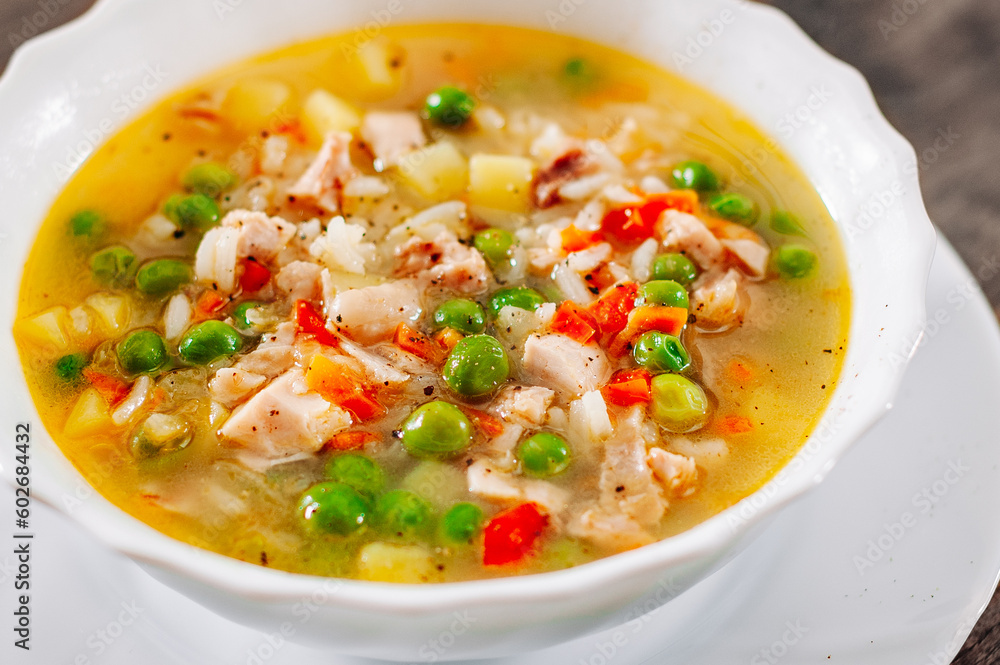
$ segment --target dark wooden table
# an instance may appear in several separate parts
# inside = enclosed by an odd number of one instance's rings
[[[1000,0],[770,0],[788,13],[824,48],[859,69],[867,78],[885,115],[912,142],[921,158],[921,181],[929,215],[973,269],[987,264],[1000,248]],[[91,5],[94,0],[0,0],[0,70],[4,66],[14,43],[77,17]],[[997,594],[953,665],[993,665],[1000,662],[1000,598]],[[984,291],[1000,315],[1000,274],[981,282]],[[942,134],[956,137],[943,151],[934,145]]]

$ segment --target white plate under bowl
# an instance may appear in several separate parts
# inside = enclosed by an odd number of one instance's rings
[[[567,0],[547,8],[532,0],[426,0],[416,3],[376,0],[286,0],[282,2],[103,0],[81,20],[28,43],[12,60],[0,86],[0,197],[5,207],[0,279],[15,285],[35,227],[70,171],[104,137],[158,97],[227,62],[303,38],[360,25],[377,31],[378,16],[394,21],[475,20],[555,29],[616,46],[683,72],[741,108],[766,131],[770,131],[805,171],[844,230],[853,288],[851,337],[843,376],[824,421],[796,459],[768,486],[724,513],[674,538],[577,568],[539,576],[435,586],[430,588],[330,580],[286,574],[232,560],[174,541],[119,511],[98,495],[75,505],[71,499],[87,486],[37,425],[33,455],[34,495],[64,510],[73,505],[72,517],[107,544],[145,563],[150,571],[210,607],[249,624],[269,628],[294,619],[303,598],[327,597],[293,636],[351,652],[406,659],[416,657],[430,637],[453,630],[455,612],[469,611],[476,620],[447,652],[447,658],[515,653],[562,641],[617,620],[633,601],[664,577],[683,590],[744,548],[778,510],[819,483],[858,436],[883,414],[901,379],[901,372],[920,333],[924,284],[934,236],[919,196],[913,149],[883,120],[859,74],[821,51],[786,17],[772,9],[734,0],[622,0],[614,2]],[[22,378],[17,372],[0,410],[3,422],[11,424],[33,413]],[[0,292],[0,312],[11,321],[17,292],[12,288]],[[12,338],[0,336],[0,357],[16,367]],[[0,451],[8,481],[12,463],[8,449]]]

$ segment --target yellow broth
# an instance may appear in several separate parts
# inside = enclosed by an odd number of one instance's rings
[[[428,93],[444,84],[458,85],[502,112],[536,113],[559,122],[568,134],[609,139],[626,117],[637,117],[647,147],[665,164],[694,158],[711,165],[731,189],[753,196],[762,211],[755,229],[772,248],[791,241],[807,244],[820,256],[817,271],[804,280],[756,279],[746,287],[751,304],[742,325],[717,334],[687,329],[684,342],[693,350],[694,368],[689,374],[709,392],[713,415],[704,429],[683,436],[690,444],[719,437],[722,426],[729,456],[699,463],[697,492],[673,501],[653,535],[660,539],[688,529],[758,489],[794,456],[816,424],[835,387],[847,341],[850,303],[845,262],[833,221],[805,177],[787,157],[775,151],[750,175],[740,166],[769,142],[738,110],[676,76],[614,50],[567,37],[498,26],[432,25],[388,28],[379,39],[392,55],[393,82],[379,86],[368,80],[349,34],[292,46],[228,68],[162,101],[113,137],[90,158],[66,186],[43,223],[23,274],[17,325],[57,305],[71,310],[95,292],[106,290],[89,279],[88,257],[97,248],[69,235],[66,222],[78,209],[100,209],[112,227],[104,245],[125,240],[179,188],[180,175],[195,161],[252,160],[262,146],[262,130],[273,132],[299,119],[303,101],[315,88],[323,88],[361,109],[419,109]],[[188,447],[163,458],[136,461],[128,451],[129,426],[80,437],[65,436],[62,428],[85,385],[61,382],[52,370],[58,357],[79,349],[89,353],[108,340],[73,341],[65,349],[42,346],[15,327],[22,363],[42,421],[63,452],[98,491],[126,512],[177,539],[256,564],[310,574],[357,577],[357,546],[373,535],[363,531],[347,537],[315,534],[304,529],[295,506],[302,491],[321,478],[325,454],[258,473],[243,467],[219,441],[205,394],[206,369],[181,367],[175,383],[201,383],[201,389],[177,389],[173,407],[200,425]],[[447,581],[536,572],[577,565],[611,553],[608,549],[570,536],[544,538],[535,553],[516,566],[483,567],[478,543],[456,547],[428,538],[436,571],[420,579]],[[215,108],[235,83],[262,78],[283,82],[292,91],[288,101],[261,126],[206,125],[191,108]],[[475,500],[464,487],[452,486],[464,466],[460,458],[409,483],[439,509],[453,499]],[[466,155],[484,152],[525,154],[526,146],[499,132],[431,129],[431,138],[442,131]],[[134,296],[130,327],[159,326],[165,297]],[[580,466],[552,481],[584,496],[593,492],[597,482],[582,453]],[[792,210],[803,222],[806,237],[782,236],[767,227],[771,211]],[[391,450],[379,458],[393,485],[419,462]],[[566,62],[577,57],[594,66],[594,80],[571,86],[560,79]],[[398,409],[380,431],[387,440],[406,412]],[[669,450],[679,436],[664,432],[661,443]],[[320,138],[309,134],[303,149],[316,150]],[[419,207],[421,197],[404,193],[399,196]],[[734,359],[750,373],[733,375]],[[481,502],[489,516],[500,508]]]

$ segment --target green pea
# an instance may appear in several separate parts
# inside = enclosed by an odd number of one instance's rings
[[[585,89],[594,85],[600,79],[600,72],[593,62],[585,58],[578,57],[570,59],[566,62],[563,68],[564,80],[573,87],[579,89]]]
[[[162,211],[164,215],[176,224],[180,224],[180,218],[178,212],[178,208],[180,204],[186,197],[180,194],[172,194],[164,203]]]
[[[498,315],[501,309],[506,306],[513,306],[529,311],[533,311],[546,302],[545,297],[537,291],[528,287],[518,286],[520,287],[510,287],[499,290],[492,295],[487,306],[494,316]]]
[[[568,468],[572,457],[569,447],[565,439],[552,433],[546,432],[538,432],[520,443],[517,449],[517,455],[523,470],[532,475],[540,477],[547,477],[559,474]]]
[[[366,523],[372,510],[370,502],[353,488],[345,484],[337,482],[322,482],[311,487],[301,495],[298,507],[301,516],[309,527],[327,532],[346,536],[356,531]]]
[[[654,372],[681,372],[688,368],[691,362],[690,357],[683,345],[677,337],[659,332],[652,331],[643,334],[636,342],[633,351],[633,357],[637,364]]]
[[[213,197],[217,197],[221,193],[231,188],[237,184],[239,178],[231,171],[218,163],[208,162],[193,166],[185,175],[181,181],[186,190]]]
[[[441,522],[441,531],[445,539],[457,543],[468,543],[480,532],[484,519],[483,510],[477,505],[466,502],[454,504],[443,516]]]
[[[232,316],[237,328],[244,331],[252,331],[254,328],[254,323],[248,318],[248,314],[252,311],[261,309],[264,305],[263,303],[254,301],[244,301],[237,306],[233,311]]]
[[[424,114],[427,119],[439,125],[451,128],[459,128],[468,121],[476,105],[475,99],[466,92],[453,86],[444,86],[427,96],[425,101]]]
[[[189,265],[181,260],[173,259],[158,259],[146,263],[138,271],[135,278],[136,286],[140,291],[149,295],[163,295],[174,291],[191,280],[192,276],[192,271]]]
[[[386,532],[401,536],[413,535],[427,530],[431,524],[433,516],[433,512],[430,504],[418,495],[408,490],[397,489],[380,496],[375,505],[375,515],[378,523]]]
[[[717,177],[710,167],[700,161],[690,160],[675,165],[671,173],[672,183],[674,187],[682,189],[692,189],[702,192],[713,191],[719,188],[719,182]]]
[[[709,200],[708,207],[718,216],[750,227],[757,221],[759,210],[755,202],[747,196],[737,193],[724,193],[716,195]]]
[[[84,237],[94,239],[98,238],[106,232],[107,225],[103,215],[95,210],[87,209],[83,209],[72,215],[69,221],[69,229],[71,234],[76,237]]]
[[[660,374],[652,379],[651,394],[652,398],[651,415],[656,422],[669,431],[677,433],[689,432],[700,428],[705,422],[708,412],[709,402],[704,390],[696,383],[678,374]]]
[[[782,210],[777,210],[772,213],[769,225],[771,229],[778,233],[785,235],[794,235],[805,236],[806,234],[799,218],[794,214],[788,211]]]
[[[640,287],[635,303],[636,306],[664,306],[689,309],[689,299],[687,291],[684,286],[672,280],[653,280]]]
[[[482,255],[493,270],[504,264],[509,265],[513,254],[513,248],[515,244],[515,237],[508,231],[496,228],[492,228],[476,234],[474,238],[474,246]]]
[[[54,366],[54,370],[57,376],[63,381],[69,383],[76,383],[81,377],[81,372],[89,363],[87,355],[83,353],[74,353],[63,356],[57,360]]]
[[[142,374],[153,373],[162,367],[167,361],[167,353],[164,341],[157,333],[149,330],[139,330],[130,334],[118,345],[116,352],[119,364],[127,374]]]
[[[221,321],[215,320],[208,320],[197,325],[188,330],[178,345],[178,350],[181,357],[185,362],[198,365],[206,365],[220,358],[231,356],[241,350],[243,343],[241,335],[231,326]]]
[[[348,485],[364,496],[374,496],[382,490],[385,484],[385,477],[384,473],[377,463],[364,455],[353,453],[346,453],[331,458],[325,466],[325,475],[332,480]]]
[[[670,253],[657,256],[652,265],[652,275],[654,280],[671,280],[686,286],[692,283],[698,277],[698,269],[692,261],[682,254],[676,253]]]
[[[164,210],[166,215],[174,221],[182,226],[200,231],[204,231],[216,226],[221,216],[221,211],[214,199],[204,194],[197,193],[189,196],[177,199],[172,198],[168,200]]]
[[[406,420],[401,427],[403,447],[411,454],[418,457],[443,457],[460,452],[472,443],[472,424],[456,405],[441,401],[433,401],[418,407]]]
[[[103,285],[122,288],[130,284],[136,272],[137,262],[137,256],[129,249],[122,246],[111,246],[103,249],[95,253],[90,260],[90,267],[92,274],[97,281]]]
[[[776,251],[774,257],[774,266],[778,273],[785,279],[797,279],[809,276],[817,267],[818,259],[815,253],[800,245],[789,244],[779,247]]]
[[[475,301],[464,299],[452,299],[440,305],[434,313],[433,319],[436,326],[452,328],[466,334],[475,334],[482,333],[486,327],[486,320],[485,313],[481,305]]]
[[[510,372],[509,360],[500,342],[488,335],[474,335],[461,339],[452,350],[445,362],[442,374],[445,381],[455,392],[465,396],[478,396],[491,393],[507,380]]]

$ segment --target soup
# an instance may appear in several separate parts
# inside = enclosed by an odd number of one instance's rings
[[[15,334],[33,398],[49,434],[92,485],[120,508],[174,538],[251,563],[301,573],[400,582],[437,582],[534,573],[569,567],[651,543],[690,528],[758,489],[800,449],[833,393],[844,355],[850,303],[845,264],[834,223],[800,172],[735,109],[673,75],[621,53],[570,38],[506,27],[435,25],[391,28],[358,48],[344,35],[300,44],[232,67],[162,101],[107,142],[70,181],[43,224],[24,271]]]

